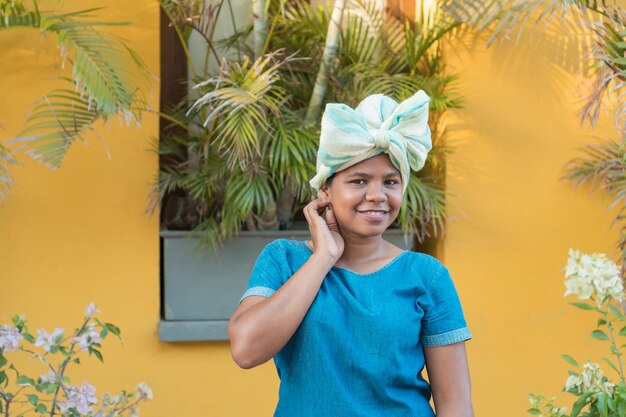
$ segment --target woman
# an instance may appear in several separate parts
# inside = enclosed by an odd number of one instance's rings
[[[400,104],[383,95],[368,96],[355,110],[343,104],[328,104],[323,117],[316,176],[310,182],[319,196],[303,209],[312,235],[310,241],[277,240],[266,247],[257,260],[248,288],[228,325],[233,358],[241,368],[252,368],[274,358],[281,383],[275,417],[435,416],[429,402],[431,390],[437,417],[473,417],[468,369],[464,341],[472,337],[466,326],[458,297],[447,269],[436,259],[427,255],[403,250],[384,240],[382,235],[398,215],[411,171],[421,169],[432,146],[428,124],[428,95],[421,91]],[[426,366],[430,383],[421,376]]]

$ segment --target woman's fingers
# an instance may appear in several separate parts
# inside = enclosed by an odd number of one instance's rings
[[[330,230],[338,231],[338,226],[332,208],[329,208],[326,214],[326,222]]]
[[[308,220],[313,219],[309,216],[315,216],[316,213],[320,217],[324,212],[327,206],[329,206],[329,202],[324,200],[319,199],[315,199],[308,204],[304,209],[304,213]]]

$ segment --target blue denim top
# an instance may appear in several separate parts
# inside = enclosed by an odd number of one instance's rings
[[[301,324],[290,340],[274,358],[280,382],[279,400],[274,417],[334,417],[338,416],[433,417],[434,413],[429,403],[431,394],[429,385],[422,375],[425,364],[423,347],[435,347],[471,339],[471,334],[466,325],[458,296],[448,270],[435,258],[425,254],[405,251],[377,271],[361,274],[342,267],[333,267],[326,276],[316,297]],[[247,289],[242,298],[254,295],[269,297],[283,285],[313,254],[306,241],[276,240],[265,247],[256,262]]]

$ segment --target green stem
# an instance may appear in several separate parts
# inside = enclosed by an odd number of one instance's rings
[[[621,356],[620,348],[615,337],[614,330],[612,323],[608,315],[608,311],[603,311],[604,316],[607,323],[607,327],[608,327],[612,343],[615,350],[613,353],[617,358],[619,366],[620,372],[620,376],[622,383],[626,382],[625,380],[623,366]]]
[[[59,379],[54,395],[51,406],[50,417],[53,417],[56,404],[59,392],[63,384],[62,379],[67,366],[72,357],[76,344],[74,341],[70,346],[70,350],[64,362],[60,365],[59,370],[57,374]],[[76,334],[77,337],[84,331],[91,317],[88,317],[84,322],[82,326]]]

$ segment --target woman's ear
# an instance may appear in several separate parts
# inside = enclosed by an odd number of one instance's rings
[[[330,198],[329,191],[329,187],[325,185],[324,187],[320,189],[320,198],[323,199],[328,199]]]

